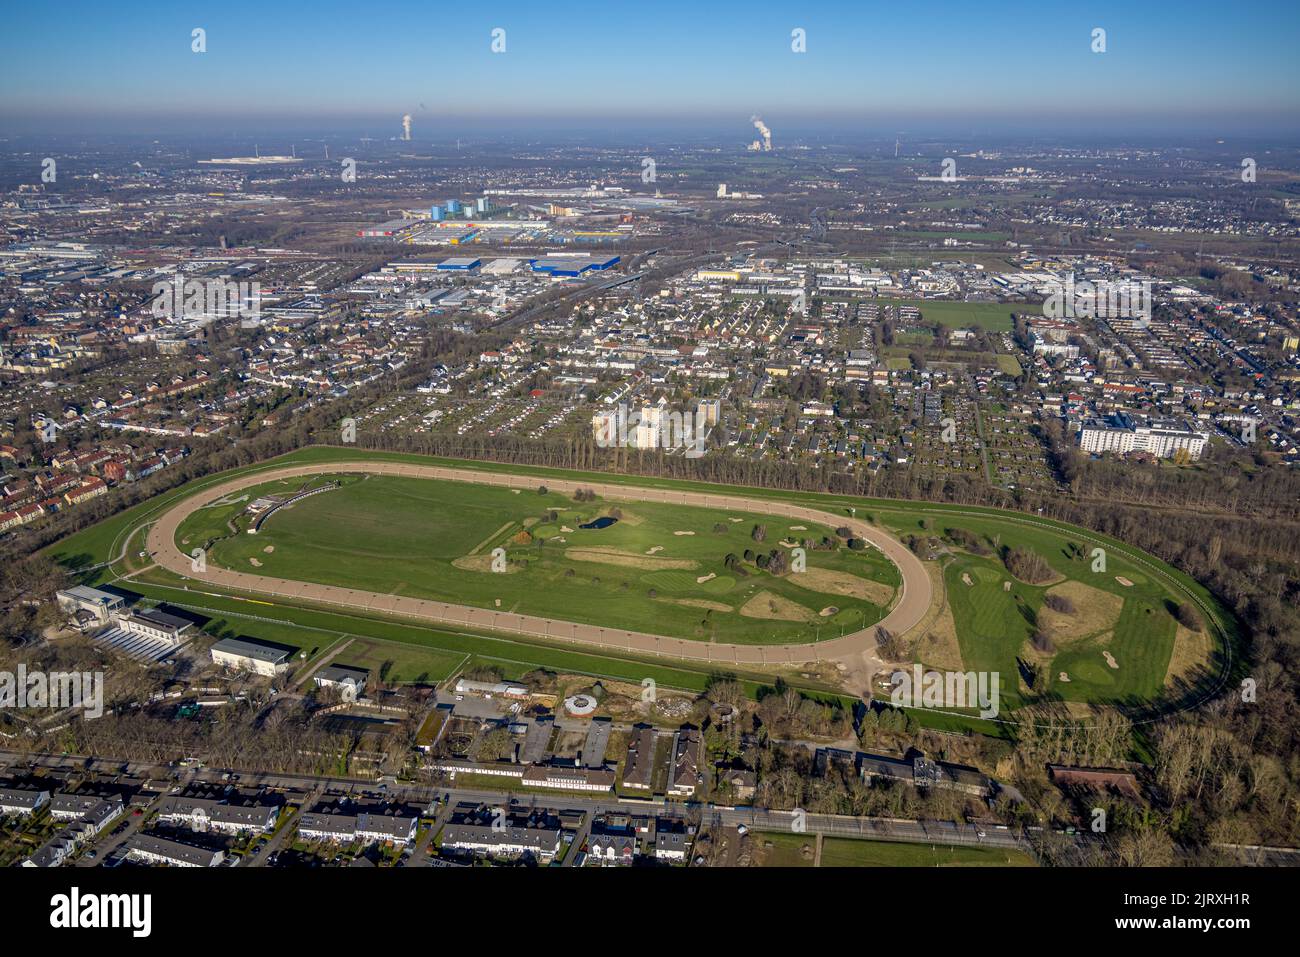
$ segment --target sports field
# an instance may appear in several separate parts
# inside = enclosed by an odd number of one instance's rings
[[[577,501],[572,495],[387,475],[325,474],[311,479],[293,478],[258,486],[189,515],[178,531],[177,544],[186,552],[203,546],[209,562],[226,568],[395,595],[461,603],[508,612],[706,641],[737,643],[807,642],[861,628],[883,618],[900,580],[896,567],[875,548],[850,549],[834,528],[767,515],[645,502]],[[250,502],[280,498],[335,482],[340,484],[275,512],[256,534],[248,534]],[[806,571],[775,574],[762,566],[774,550],[788,559],[795,547],[805,547]]]
[[[890,301],[897,305],[913,306],[920,310],[923,324],[929,325],[936,323],[955,328],[979,327],[991,331],[1009,331],[1012,327],[1011,312],[1016,311],[1025,311],[1026,306],[1007,303],[967,302],[944,300],[920,300],[900,299]]]

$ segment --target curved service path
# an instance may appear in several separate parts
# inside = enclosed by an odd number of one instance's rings
[[[878,626],[901,636],[919,623],[930,606],[932,583],[920,560],[899,541],[863,521],[796,505],[733,495],[691,492],[532,477],[381,461],[355,461],[283,468],[247,474],[207,488],[165,511],[149,529],[146,548],[159,565],[182,577],[248,593],[335,605],[438,624],[496,631],[719,664],[791,664],[849,658],[874,653]],[[180,523],[207,503],[223,496],[278,479],[337,473],[363,473],[468,482],[528,490],[543,484],[552,490],[569,494],[580,488],[591,489],[608,500],[643,501],[759,513],[845,527],[880,549],[900,571],[902,583],[894,603],[883,620],[859,631],[819,642],[782,645],[749,645],[698,641],[517,614],[475,607],[251,574],[209,565],[203,573],[192,570],[190,558],[175,544]]]

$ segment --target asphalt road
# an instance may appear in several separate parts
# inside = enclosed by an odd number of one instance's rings
[[[588,834],[592,815],[604,812],[697,816],[705,826],[733,828],[742,824],[754,831],[801,833],[913,843],[994,847],[1028,851],[1031,845],[1023,835],[1009,830],[939,821],[924,821],[817,814],[805,814],[797,821],[794,812],[745,807],[737,808],[659,800],[622,799],[611,795],[495,791],[491,789],[402,785],[383,792],[388,798],[426,807],[440,800],[437,817],[442,824],[455,804],[467,802],[506,807],[512,800],[524,806],[580,809],[588,813],[575,845]],[[301,790],[318,798],[325,790],[348,791],[377,791],[376,783],[348,778],[240,771],[239,786],[246,788],[272,787]],[[30,755],[0,751],[0,760],[12,765],[31,761],[40,767],[69,769],[76,768],[115,772],[124,764],[120,760],[94,759],[71,755]],[[129,773],[156,778],[168,778],[176,772],[167,766],[131,762]],[[220,783],[225,769],[211,768],[182,777],[183,783]],[[245,866],[259,866],[293,828],[292,821]],[[427,855],[419,847],[406,866],[417,866]],[[101,848],[96,861],[83,861],[88,866],[107,857],[109,849]],[[428,832],[421,844],[428,844],[438,827]]]

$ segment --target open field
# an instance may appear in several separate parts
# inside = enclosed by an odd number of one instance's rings
[[[826,837],[824,842],[820,867],[863,867],[880,866],[887,867],[910,866],[914,867],[1035,866],[1034,861],[1025,853],[1001,848],[935,845],[874,841]]]
[[[1015,311],[1025,311],[1027,307],[1023,304],[975,302],[966,302],[947,300],[928,300],[899,299],[890,301],[897,305],[915,306],[922,313],[922,323],[928,325],[938,323],[955,328],[977,326],[990,331],[1007,331],[1012,328],[1011,313]]]
[[[1221,685],[1234,666],[1235,624],[1198,584],[1162,563],[1111,538],[1039,517],[988,509],[745,488],[747,499],[805,503],[835,517],[857,508],[857,515],[898,535],[938,534],[951,525],[1010,544],[1024,543],[1044,556],[1063,581],[1078,580],[1135,603],[1118,636],[1094,635],[1095,648],[1058,642],[1056,656],[1075,655],[1081,675],[1059,683],[1056,664],[1048,673],[1050,693],[1071,700],[1118,700],[1149,689],[1156,671],[1173,678],[1164,707],[1197,701]],[[476,628],[427,628],[392,620],[378,610],[347,613],[292,597],[263,601],[190,595],[188,604],[263,612],[299,627],[305,617],[334,636],[345,633],[418,644],[435,654],[514,662],[508,673],[518,674],[536,666],[633,679],[663,669],[665,685],[687,689],[702,687],[710,673],[744,671],[744,667],[685,659],[670,664],[658,655],[643,656],[626,649],[590,652],[524,635],[504,635]],[[138,531],[195,489],[212,488],[235,475],[266,473],[292,463],[330,463],[360,459],[462,466],[471,463],[420,456],[323,447],[304,449],[264,464],[203,479],[129,510],[51,547],[51,552],[70,566],[83,567],[115,558],[129,535],[133,551],[144,543]],[[1025,651],[1029,620],[1016,608],[1015,595],[1022,596],[1030,613],[1039,610],[1046,587],[1012,583],[1013,591],[984,595],[982,609],[973,608],[975,596],[952,591],[948,614],[957,613],[957,601],[967,600],[952,638],[966,668],[981,667],[981,661],[1012,670]],[[713,492],[717,486],[701,483],[473,462],[475,471],[530,476],[540,480],[581,480],[648,489]],[[1200,638],[1180,641],[1177,660],[1171,660],[1174,630],[1162,631],[1170,596],[1195,604],[1208,626]],[[156,568],[123,585],[160,601],[173,600],[187,587],[182,578]],[[1087,562],[1067,557],[1066,543],[1106,547],[1110,565],[1105,582],[1095,583]],[[923,709],[915,714],[925,725],[995,731],[995,724]],[[1006,575],[1000,560],[951,549],[946,562],[985,563],[988,573]],[[128,564],[119,560],[112,569],[100,569],[83,576],[88,583],[111,582]],[[266,531],[300,507],[341,493],[328,491],[272,518]],[[943,575],[948,590],[970,591],[957,572]],[[224,519],[214,515],[205,534],[230,535]],[[1005,681],[1006,709],[1020,703],[1015,681]],[[1012,635],[1002,635],[990,624],[1000,619],[1013,625]],[[664,547],[677,546],[702,536],[674,536]],[[249,618],[242,633],[256,635],[261,623]],[[1109,650],[1118,667],[1112,668],[1099,652]],[[1117,574],[1135,583],[1128,589],[1114,580]],[[504,519],[487,529],[484,539],[504,526]],[[1143,647],[1132,647],[1149,633],[1155,637]],[[921,521],[932,523],[931,532],[921,532]],[[764,678],[745,678],[752,688]],[[679,570],[645,574],[690,574]],[[435,667],[413,672],[434,675]],[[264,551],[248,556],[268,560]],[[705,599],[729,603],[724,596]]]
[[[235,569],[257,568],[270,575],[389,594],[470,604],[483,608],[708,641],[760,643],[814,640],[820,628],[829,636],[881,620],[899,581],[897,569],[877,549],[850,550],[838,541],[834,550],[807,549],[808,574],[773,575],[746,558],[747,553],[790,552],[781,542],[837,540],[831,526],[801,525],[775,516],[656,503],[577,502],[569,495],[398,476],[353,474],[281,480],[252,487],[225,505],[197,510],[180,525],[176,542],[185,551],[202,544],[209,563]],[[342,484],[276,512],[255,535],[248,533],[247,501],[321,486],[335,480]],[[506,575],[492,571],[492,550],[504,550]],[[615,520],[605,528],[582,528],[601,517]],[[765,541],[754,541],[754,526],[766,528]]]
[[[1033,859],[1025,853],[1001,848],[952,846],[828,837],[824,838],[820,863],[815,862],[816,835],[766,832],[754,834],[758,862],[767,867],[972,867],[1035,866]]]
[[[1108,552],[1105,572],[1093,572],[1090,551],[1069,548],[1080,540],[1046,529],[1021,527],[969,517],[934,527],[935,535],[953,527],[981,537],[987,556],[950,546],[944,565],[945,589],[954,622],[964,670],[1000,672],[1003,707],[1013,708],[1040,696],[1062,701],[1131,703],[1154,700],[1161,695],[1174,646],[1176,595],[1167,585],[1115,552]],[[1036,585],[1017,580],[996,555],[997,548],[1021,548],[1033,551],[1049,564],[1054,577]],[[899,534],[918,527],[910,514],[889,512],[883,518]],[[1074,609],[1068,614],[1051,610],[1044,603],[1048,593],[1070,599]],[[1023,679],[1024,663],[1038,665],[1041,673],[1031,693]],[[1030,641],[1037,629],[1047,634],[1054,649],[1044,653]]]

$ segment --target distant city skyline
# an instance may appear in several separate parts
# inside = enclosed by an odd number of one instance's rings
[[[74,0],[58,24],[33,5],[11,8],[0,44],[0,134],[257,130],[363,130],[376,137],[399,137],[403,114],[411,114],[413,141],[427,141],[445,128],[543,130],[725,125],[743,139],[749,114],[763,114],[781,142],[781,129],[902,129],[1189,134],[1294,133],[1300,130],[1300,66],[1293,49],[1300,11],[1294,3],[1266,0],[1237,12],[1206,2],[1159,5],[1105,2],[1060,8],[1027,2],[903,4],[827,3],[811,7],[762,1],[703,4],[670,0],[649,5],[571,3],[440,6],[426,3],[318,3],[297,11],[237,0],[194,11],[154,1],[112,7]],[[1093,28],[1106,30],[1106,53],[1091,52]],[[191,52],[191,30],[205,30],[206,53]],[[807,53],[793,53],[791,31],[805,30]],[[505,53],[492,53],[494,29],[504,30]]]

